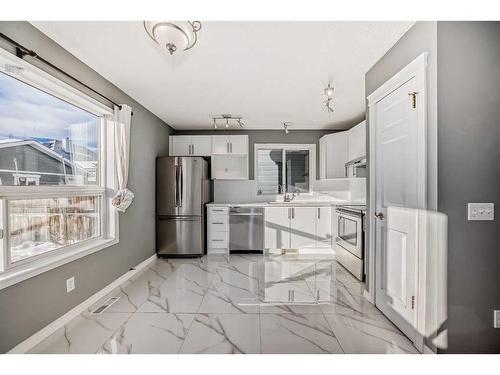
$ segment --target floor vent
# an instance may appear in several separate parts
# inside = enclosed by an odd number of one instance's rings
[[[100,315],[116,302],[120,297],[112,297],[107,300],[101,305],[91,312],[91,314],[96,315]]]

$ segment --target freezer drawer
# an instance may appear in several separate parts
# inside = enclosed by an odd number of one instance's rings
[[[184,217],[162,218],[157,218],[157,251],[158,255],[182,256],[202,256],[204,253],[204,238],[203,221],[201,216],[195,216],[191,217]]]

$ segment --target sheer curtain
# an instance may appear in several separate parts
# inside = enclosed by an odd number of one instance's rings
[[[132,112],[131,107],[125,105],[121,105],[121,108],[115,107],[114,111],[115,139],[115,159],[118,183],[118,191],[112,200],[112,204],[121,212],[125,212],[132,202],[134,195],[127,187],[128,182],[129,170],[130,140],[130,136],[131,116]]]

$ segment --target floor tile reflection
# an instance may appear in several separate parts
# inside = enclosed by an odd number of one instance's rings
[[[330,256],[286,256],[274,254],[269,256],[255,255],[207,256],[195,259],[159,259],[93,305],[84,313],[74,319],[32,349],[32,353],[127,353],[345,353],[416,353],[414,345],[364,297],[364,286]],[[117,298],[115,302],[100,314],[91,314],[111,297]]]

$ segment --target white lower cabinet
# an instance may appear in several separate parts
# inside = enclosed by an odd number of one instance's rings
[[[294,249],[307,248],[315,248],[315,243],[316,232],[315,225],[315,213],[316,209],[312,207],[293,207],[291,212],[290,229],[290,248]]]
[[[316,207],[316,248],[332,248],[333,244],[332,228],[332,207]]]
[[[289,207],[265,207],[265,248],[270,249],[274,249],[289,248],[290,244],[290,224]]]
[[[208,208],[207,219],[207,254],[229,254],[229,207],[214,206]]]
[[[332,248],[332,234],[331,207],[326,206],[320,207],[266,207],[265,212],[265,248],[270,249],[293,249],[316,248]]]

